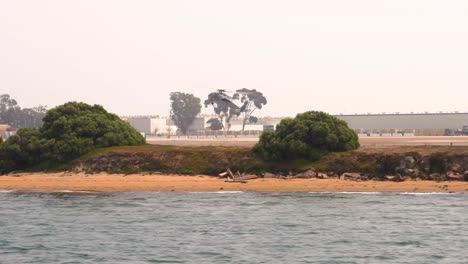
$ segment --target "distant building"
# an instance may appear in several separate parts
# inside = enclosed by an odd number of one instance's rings
[[[205,122],[209,120],[209,118],[207,117],[196,117],[190,126],[189,125],[188,131],[190,132],[204,130],[207,128],[208,124]]]
[[[244,129],[246,131],[255,131],[274,130],[283,118],[271,117],[262,117],[257,119],[259,120],[255,123],[251,123],[247,122]],[[233,131],[241,131],[242,129],[243,123],[243,119],[240,117],[235,117],[230,120],[231,126],[230,130]]]
[[[263,125],[263,131],[274,131],[275,129],[275,125]]]
[[[9,133],[7,131],[9,130],[9,126],[7,125],[0,124],[0,137],[4,139],[7,139],[9,135]]]
[[[339,115],[334,116],[347,122],[349,127],[354,130],[359,134],[379,136],[391,136],[399,134],[421,136],[440,136],[445,135],[447,130],[461,130],[466,125],[468,125],[468,113],[413,113],[409,114],[373,114]],[[247,124],[245,130],[267,130],[276,129],[276,126],[285,118],[269,117],[260,118],[256,124]],[[242,128],[242,118],[234,118],[231,121],[231,130],[236,131]]]
[[[263,125],[255,124],[246,124],[244,130],[247,131],[263,131],[264,127]],[[231,125],[230,130],[233,131],[242,131],[242,124],[234,124],[236,125]]]
[[[449,129],[452,130],[461,129],[464,125],[468,124],[468,113],[424,113],[420,114],[380,114],[358,115],[336,115],[336,117],[347,122],[349,127],[353,129],[358,133],[383,134],[389,134],[401,132],[410,133],[415,135],[434,136],[441,136],[445,134],[445,130]]]
[[[167,122],[166,118],[153,117],[145,116],[141,116],[137,117],[127,117],[126,120],[131,126],[141,133],[144,133],[145,135],[162,134],[167,134],[170,127]]]
[[[355,130],[355,132],[362,135],[385,136],[390,136],[398,134],[422,136],[441,136],[445,134],[447,130],[452,130],[457,131],[462,129],[464,125],[468,125],[468,113],[417,113],[415,114],[367,114],[345,115],[335,115],[335,117],[346,121],[351,129]],[[173,122],[170,118],[163,118],[156,116],[141,116],[139,117],[124,117],[124,119],[140,132],[147,134],[160,134],[164,135],[176,133],[177,129]],[[257,133],[267,130],[274,130],[284,117],[260,117],[257,123],[253,124],[247,123],[244,130]],[[207,121],[211,118],[217,118],[217,115],[203,115],[196,118],[188,129],[190,133],[205,133],[205,131],[209,131]],[[229,130],[235,133],[242,130],[243,118],[235,116],[230,120],[231,126]]]

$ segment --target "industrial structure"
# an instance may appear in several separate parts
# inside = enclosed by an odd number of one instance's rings
[[[171,128],[168,124],[168,120],[166,118],[162,118],[157,116],[134,116],[132,117],[126,117],[122,118],[138,131],[144,135],[157,134],[170,134]]]
[[[155,116],[125,116],[127,117],[120,117],[141,133],[145,135],[177,135],[177,128],[171,118]],[[276,125],[281,121],[281,118],[259,118],[258,122],[254,124],[247,124],[244,131],[248,134],[254,134],[259,135],[264,129],[270,130],[274,129]],[[207,132],[217,132],[209,130],[207,121],[212,118],[217,118],[213,115],[204,115],[195,118],[188,130],[188,134],[198,134]],[[229,130],[233,132],[240,132],[242,129],[242,119],[235,117],[231,121],[231,127]]]
[[[454,131],[461,130],[463,126],[468,124],[468,113],[419,113],[415,114],[380,114],[358,115],[337,115],[335,116],[347,122],[349,127],[353,129],[359,134],[379,134],[391,135],[397,133],[401,133],[412,134],[416,136],[442,136],[447,134],[447,131],[453,130]]]
[[[455,135],[463,135],[468,128],[468,113],[421,113],[399,114],[366,114],[344,115],[334,115],[338,118],[347,122],[349,127],[361,136],[432,136]],[[122,118],[130,124],[136,129],[146,135],[175,135],[178,130],[170,118],[166,118],[157,116],[138,116],[136,117],[126,117]],[[256,124],[247,124],[245,128],[246,134],[254,135],[258,135],[265,130],[274,130],[283,118],[277,117],[261,117]],[[210,132],[207,122],[210,118],[217,118],[213,115],[204,115],[196,118],[189,128],[189,134],[197,134]],[[238,132],[242,130],[242,119],[235,116],[230,120],[231,126],[230,130],[234,133]]]

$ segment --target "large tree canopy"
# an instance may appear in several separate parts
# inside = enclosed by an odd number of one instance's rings
[[[244,131],[246,123],[256,123],[259,119],[252,115],[257,109],[261,109],[268,102],[262,93],[253,89],[242,88],[238,90],[231,96],[227,95],[225,90],[218,90],[218,92],[210,93],[204,103],[206,108],[211,104],[221,123],[225,123],[226,125],[225,129],[230,129],[230,121],[232,117],[242,115],[243,121],[242,131]]]
[[[221,92],[214,92],[209,94],[207,99],[204,102],[205,107],[212,106],[215,113],[218,117],[220,123],[224,129],[229,130],[230,126],[230,121],[233,116],[238,114],[239,107],[232,101],[236,98],[231,98],[227,96]]]
[[[201,109],[200,99],[191,94],[179,92],[174,92],[170,94],[170,98],[171,108],[170,115],[174,123],[183,134],[186,134],[190,126],[193,122],[198,114],[200,113]]]
[[[267,104],[267,100],[263,94],[259,92],[254,89],[251,90],[246,88],[241,89],[236,91],[235,97],[241,101],[242,105],[239,112],[243,117],[243,122],[242,131],[244,131],[247,122],[252,123],[257,123],[258,118],[252,115],[257,109],[262,109],[263,106]]]
[[[328,152],[352,150],[358,148],[359,144],[357,134],[349,128],[346,122],[323,112],[310,111],[297,115],[295,119],[289,118],[282,120],[278,126],[276,131],[267,131],[262,135],[258,144],[254,147],[254,151],[262,157],[271,160],[282,160],[303,158],[313,160]]]
[[[116,115],[108,113],[102,106],[96,105],[92,106],[84,103],[70,102],[56,108],[49,110],[44,118],[44,122],[43,126],[37,129],[20,129],[15,136],[10,137],[8,140],[0,145],[0,168],[6,170],[17,170],[39,165],[46,167],[69,161],[74,159],[97,148],[114,146],[135,145],[140,145],[145,143],[145,139],[134,129],[130,125],[123,121]]]
[[[215,131],[223,129],[223,125],[218,118],[213,118],[209,119],[206,123],[207,124],[209,124],[208,128]]]

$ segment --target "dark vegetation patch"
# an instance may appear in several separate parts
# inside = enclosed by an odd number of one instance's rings
[[[358,137],[356,133],[348,127],[346,122],[324,112],[310,111],[298,115],[294,118],[289,118],[283,119],[277,127],[275,131],[265,131],[260,138],[258,144],[252,149],[257,155],[265,160],[276,161],[292,160],[296,159],[317,160],[324,156],[328,153],[354,150],[359,147]]]
[[[341,174],[347,172],[359,172],[365,175],[394,175],[398,173],[397,169],[401,167],[416,169],[426,173],[445,173],[450,171],[462,173],[468,170],[468,147],[464,147],[450,148],[434,146],[420,147],[384,148],[361,149],[353,151],[334,153],[330,153],[318,161],[314,162],[312,166],[322,171],[332,171]]]
[[[303,159],[299,159],[287,161],[264,161],[253,154],[250,148],[238,147],[217,147],[213,146],[195,147],[144,145],[146,146],[116,147],[97,150],[72,163],[72,169],[95,173],[99,172],[118,173],[151,172],[192,175],[197,174],[216,175],[228,168],[234,171],[256,174],[260,174],[266,172],[288,174],[290,172],[295,173],[305,171],[312,167],[324,172],[333,172],[337,174],[348,172],[359,172],[366,175],[394,175],[398,167],[402,166],[408,156],[413,164],[403,166],[407,168],[412,166],[428,173],[452,170],[462,172],[468,169],[468,147],[463,147],[449,150],[439,147],[427,147],[431,149],[403,148],[395,151],[385,148],[369,150],[365,149],[343,152],[331,153],[314,162]]]
[[[39,170],[43,171],[61,169],[67,166],[70,161],[93,151],[98,148],[103,148],[113,146],[119,146],[142,145],[146,143],[142,135],[116,115],[107,112],[102,106],[96,105],[92,106],[84,103],[70,102],[47,111],[40,128],[24,128],[17,131],[16,135],[12,136],[6,141],[0,144],[0,169],[2,173],[18,170]]]
[[[73,168],[89,172],[127,173],[138,171],[139,172],[154,172],[184,174],[203,174],[212,175],[217,174],[229,167],[234,171],[245,171],[257,173],[261,173],[267,170],[268,164],[256,158],[251,152],[249,148],[227,147],[188,147],[148,145],[139,147],[125,147],[113,148],[96,151],[98,154],[87,155],[83,158],[74,162]]]

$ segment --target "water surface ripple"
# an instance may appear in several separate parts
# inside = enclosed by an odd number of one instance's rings
[[[468,263],[468,195],[459,194],[443,195],[328,193],[111,193],[104,194],[68,193],[32,193],[0,192],[0,263],[211,263]]]

